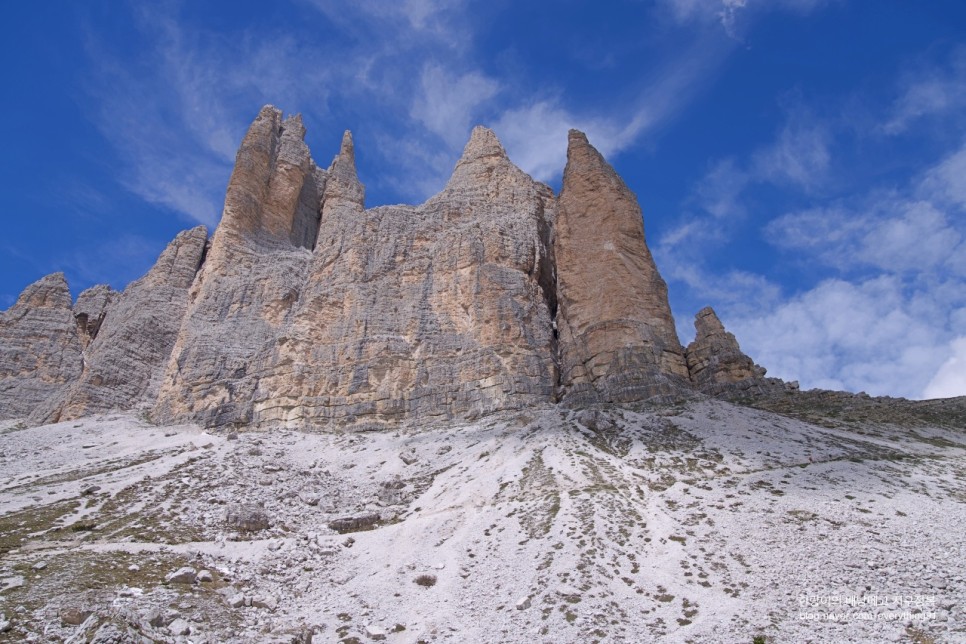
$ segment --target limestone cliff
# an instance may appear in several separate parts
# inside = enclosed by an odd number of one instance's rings
[[[620,402],[646,399],[679,391],[687,382],[688,373],[668,302],[666,285],[658,272],[645,241],[641,210],[634,195],[582,133],[571,129],[562,189],[559,199],[554,249],[557,268],[557,291],[559,314],[561,389],[564,398],[575,402]]]
[[[148,274],[119,294],[102,285],[83,292],[73,307],[63,275],[52,275],[32,285],[0,320],[0,416],[47,422],[113,409],[148,408],[157,421],[197,421],[209,426],[240,424],[318,428],[340,425],[377,429],[399,421],[459,418],[559,402],[569,405],[653,400],[708,391],[759,373],[717,321],[705,315],[686,357],[675,332],[664,283],[647,248],[641,211],[635,196],[582,133],[571,131],[561,194],[532,179],[510,161],[493,131],[475,128],[444,189],[422,205],[365,207],[365,189],[356,172],[354,143],[348,131],[327,170],[316,165],[305,142],[301,118],[263,107],[242,141],[228,187],[221,221],[209,243],[202,227],[179,234]]]
[[[0,418],[15,418],[28,416],[39,405],[61,393],[68,384],[78,377],[82,369],[82,344],[77,332],[77,325],[72,310],[72,301],[64,273],[54,273],[39,280],[26,288],[12,307],[0,315]]]
[[[262,109],[243,139],[228,186],[223,214],[204,264],[190,292],[189,303],[164,372],[154,413],[160,420],[196,419],[211,425],[252,422],[252,404],[260,376],[272,365],[293,305],[299,299],[317,237],[319,214],[328,174],[316,167],[303,140],[305,130],[298,116],[283,120],[281,110],[268,106]]]
[[[347,420],[375,424],[407,417],[473,416],[499,409],[516,408],[551,399],[556,376],[552,344],[552,307],[545,289],[551,288],[546,232],[552,213],[552,193],[510,163],[492,131],[476,128],[444,191],[419,207],[395,206],[364,210],[346,146],[330,169],[331,182],[324,196],[319,236],[304,290],[278,350],[277,363],[260,384],[254,404],[257,419],[289,423]]]
[[[85,351],[82,371],[62,396],[36,408],[31,414],[31,420],[38,422],[56,422],[116,408],[129,409],[155,398],[162,369],[166,364],[188,302],[188,292],[203,258],[207,237],[206,227],[200,226],[179,234],[168,246],[147,274],[129,285],[119,297],[89,289],[79,297],[74,312],[79,324],[86,314],[86,326],[91,327],[90,313],[77,313],[82,304],[97,295],[116,301],[103,309],[99,316],[98,330]]]
[[[333,421],[377,424],[406,417],[472,415],[551,400],[556,379],[552,329],[552,270],[547,237],[553,210],[553,193],[511,164],[492,131],[477,128],[444,191],[421,206],[364,207],[364,189],[355,172],[353,142],[349,133],[318,188],[318,232],[311,251],[292,245],[262,243],[257,220],[246,219],[244,253],[237,253],[235,241],[217,233],[169,366],[156,410],[159,418],[195,417],[213,424],[244,422],[321,426]],[[249,177],[244,145],[229,190],[256,191],[235,176]],[[245,139],[249,142],[272,135],[257,121]],[[257,180],[265,186],[278,182],[270,171]],[[237,219],[226,205],[225,219]]]

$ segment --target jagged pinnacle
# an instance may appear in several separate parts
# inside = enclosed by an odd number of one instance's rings
[[[457,165],[467,163],[485,157],[506,157],[506,153],[501,143],[495,133],[487,127],[481,126],[475,126],[472,132],[470,138],[465,147],[462,155]]]

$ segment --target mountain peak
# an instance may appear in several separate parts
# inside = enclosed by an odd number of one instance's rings
[[[491,157],[497,157],[506,158],[506,153],[496,134],[490,129],[481,125],[477,125],[473,129],[469,140],[465,146],[458,165],[475,161],[482,158]]]

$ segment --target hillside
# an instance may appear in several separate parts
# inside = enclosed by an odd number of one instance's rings
[[[574,411],[548,406],[452,426],[401,425],[395,432],[314,434],[280,430],[210,433],[195,425],[156,426],[120,413],[34,428],[7,425],[0,436],[3,477],[0,490],[0,572],[7,641],[294,642],[360,641],[639,642],[750,642],[758,635],[769,641],[940,642],[966,640],[964,532],[966,521],[966,399],[946,400],[942,414],[921,415],[919,403],[879,400],[883,417],[897,409],[920,419],[911,427],[865,418],[841,424],[835,411],[824,425],[702,397],[662,405],[619,407],[601,404]],[[193,583],[165,582],[166,577],[185,566],[211,575]],[[835,596],[858,598],[859,606],[810,604]],[[869,613],[827,621],[814,618],[846,611]]]

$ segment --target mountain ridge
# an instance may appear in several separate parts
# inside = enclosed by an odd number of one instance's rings
[[[678,340],[664,282],[648,250],[639,200],[581,131],[568,134],[568,159],[559,196],[513,164],[492,130],[476,126],[444,189],[421,205],[365,207],[365,189],[355,169],[353,136],[346,130],[339,151],[326,169],[318,165],[308,150],[302,118],[265,105],[253,121],[239,147],[220,222],[209,240],[203,226],[178,234],[149,273],[119,294],[102,285],[84,292],[73,307],[64,279],[49,276],[31,286],[0,319],[0,418],[28,417],[31,423],[55,422],[114,409],[143,409],[159,422],[197,421],[207,426],[254,425],[314,428],[349,425],[376,430],[407,418],[470,420],[484,414],[549,402],[577,405],[666,399],[700,393],[728,396],[737,391],[782,392],[795,387],[765,376],[717,321],[686,350]],[[24,370],[22,352],[39,354],[45,366]],[[55,302],[39,305],[30,293],[48,293]]]

